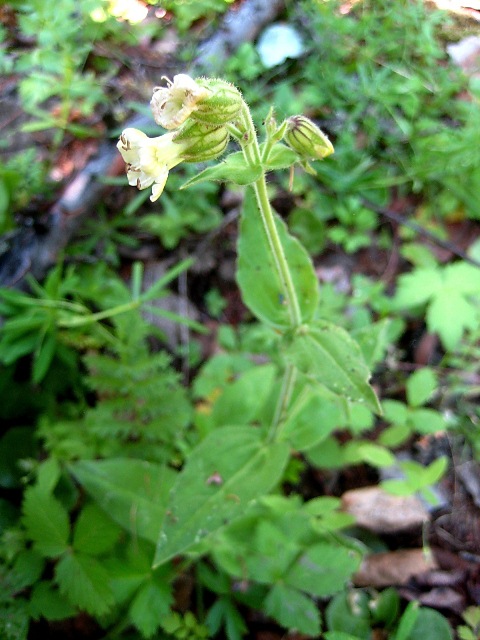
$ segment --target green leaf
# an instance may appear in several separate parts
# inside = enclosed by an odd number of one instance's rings
[[[412,637],[411,633],[419,614],[419,602],[411,602],[407,607],[401,618],[393,640],[416,640]]]
[[[161,621],[170,611],[170,606],[173,602],[172,587],[166,582],[160,582],[150,581],[138,591],[129,608],[129,616],[132,622],[141,632],[144,637],[149,638],[153,636],[160,626]]]
[[[318,383],[334,394],[349,401],[363,403],[374,412],[381,413],[380,405],[374,391],[368,383],[370,375],[357,344],[344,329],[326,322],[319,322],[303,333],[295,335],[290,344],[287,351],[287,358],[312,382]]]
[[[172,485],[175,473],[166,467],[134,459],[111,459],[100,461],[78,461],[69,466],[70,471],[105,512],[116,522],[134,535],[156,542],[161,521],[165,512],[168,493]]]
[[[445,285],[459,291],[467,295],[480,294],[480,273],[478,267],[461,261],[448,265],[444,269]]]
[[[442,414],[432,409],[416,409],[411,412],[410,417],[410,422],[418,433],[427,434],[436,433],[440,431],[445,431],[447,425]]]
[[[21,591],[26,587],[34,584],[40,579],[45,567],[45,561],[35,549],[28,549],[20,552],[16,558],[13,567],[13,572],[15,583],[15,587],[16,591]]]
[[[43,556],[55,558],[59,556],[67,550],[70,527],[68,514],[59,501],[49,494],[42,491],[37,487],[31,487],[25,491],[23,506],[23,521],[29,537],[33,540],[35,547]]]
[[[330,632],[324,635],[333,640],[348,640],[352,638],[355,640],[371,640],[371,627],[369,617],[368,602],[368,598],[365,592],[356,590],[354,591],[345,591],[335,596],[330,602],[327,607],[325,615]]]
[[[171,491],[167,511],[160,533],[154,563],[154,567],[187,550],[236,517],[244,513],[250,502],[271,490],[280,479],[288,458],[289,448],[285,443],[267,445],[263,443],[262,434],[253,427],[226,427],[210,433],[191,454]]]
[[[433,296],[440,291],[443,285],[441,272],[435,268],[424,268],[422,269],[417,269],[411,273],[400,276],[398,280],[398,285],[394,300],[394,304],[395,308],[402,309],[415,307],[425,303]]]
[[[410,415],[409,411],[405,404],[399,401],[391,400],[386,399],[382,402],[382,406],[384,414],[385,419],[390,422],[397,425],[405,425]]]
[[[361,557],[359,553],[347,548],[327,543],[318,543],[307,550],[286,574],[284,579],[285,583],[296,588],[318,597],[329,596],[341,590],[354,572],[359,568]]]
[[[432,485],[439,481],[443,476],[447,469],[449,464],[448,458],[445,456],[441,456],[432,462],[431,464],[424,468],[423,478],[423,482],[426,484]]]
[[[309,388],[307,393],[302,395],[292,407],[288,413],[286,421],[282,427],[279,436],[282,440],[287,440],[296,451],[305,451],[317,445],[327,437],[342,423],[342,413],[338,404],[327,399]]]
[[[99,555],[112,549],[119,537],[121,530],[99,507],[94,504],[88,504],[81,512],[75,525],[73,540],[73,548],[77,551],[92,555]]]
[[[314,602],[308,597],[297,590],[280,583],[274,585],[264,601],[264,608],[266,613],[272,617],[280,624],[284,627],[290,630],[296,630],[301,633],[311,636],[318,636],[320,632],[320,617],[318,609]]]
[[[434,299],[428,308],[426,317],[428,329],[433,332],[437,332],[445,349],[453,351],[458,344],[462,336],[465,329],[475,329],[478,324],[478,312],[475,306],[466,300],[460,292],[448,289],[445,289],[438,295]]]
[[[361,443],[358,448],[358,452],[362,460],[370,464],[375,467],[387,467],[395,465],[396,459],[394,455],[387,449],[374,443],[365,442],[367,443]]]
[[[197,184],[210,180],[232,182],[237,185],[241,186],[251,184],[261,177],[263,170],[261,166],[253,167],[247,164],[242,152],[238,152],[229,155],[224,161],[214,166],[205,169],[182,185],[180,189],[185,189]]]
[[[35,384],[39,384],[45,376],[52,362],[57,346],[57,337],[55,331],[48,331],[41,342],[38,346],[35,354],[32,373],[32,379]]]
[[[256,582],[269,584],[281,579],[290,565],[298,555],[299,547],[296,541],[287,536],[274,524],[267,520],[260,520],[251,541],[252,551],[244,558],[245,570],[245,575]],[[282,553],[278,553],[278,549],[282,549]]]
[[[385,353],[391,341],[391,337],[389,333],[392,323],[391,319],[386,318],[375,323],[370,324],[354,331],[353,336],[359,345],[366,363],[371,368],[385,357]]]
[[[74,616],[76,612],[75,607],[63,596],[59,592],[50,582],[39,582],[33,589],[30,601],[30,613],[34,619],[38,619],[42,617],[50,621],[56,621],[66,619]]]
[[[286,305],[284,287],[276,268],[273,253],[268,241],[253,192],[250,188],[246,194],[244,203],[238,243],[238,267],[237,278],[244,302],[258,319],[275,328],[284,330],[291,327],[290,311]],[[311,320],[318,305],[319,291],[318,282],[309,255],[297,239],[289,234],[285,223],[274,213],[276,227],[289,268],[298,300],[302,322],[306,323]]]
[[[407,378],[406,387],[406,392],[408,404],[413,407],[417,407],[426,403],[430,398],[433,392],[436,390],[438,382],[436,374],[430,368],[426,367],[415,372]]]
[[[225,628],[227,640],[241,640],[248,631],[243,618],[229,597],[220,597],[211,608],[208,613],[205,622],[210,632],[212,637],[216,636],[223,624]]]
[[[265,171],[279,170],[288,168],[296,163],[298,159],[298,154],[284,144],[277,143],[271,150],[267,161],[265,165]],[[261,152],[263,151],[264,145],[263,143],[260,147]]]
[[[428,608],[421,607],[408,640],[416,640],[420,638],[423,640],[452,640],[453,634],[450,626],[448,622],[438,611]]]
[[[230,423],[241,425],[247,424],[255,418],[265,403],[271,391],[275,378],[276,368],[272,365],[264,365],[255,367],[241,375],[239,379],[225,389],[214,405],[211,416],[213,424],[220,427]]]
[[[106,614],[114,604],[114,597],[109,585],[110,577],[107,571],[96,559],[79,554],[68,553],[60,560],[55,569],[55,577],[61,592],[72,604],[94,616],[101,616]]]

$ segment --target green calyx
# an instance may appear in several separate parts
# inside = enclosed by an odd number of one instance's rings
[[[224,152],[229,142],[229,134],[226,128],[222,126],[213,126],[197,122],[191,118],[176,134],[174,140],[175,143],[181,143],[184,148],[182,155],[183,160],[187,162],[202,162],[216,158]]]
[[[302,160],[320,160],[334,153],[334,149],[332,144],[328,138],[314,122],[302,115],[288,117],[287,124],[287,128],[284,137],[285,142],[295,151],[301,156]]]
[[[194,113],[191,114],[191,118],[204,124],[215,126],[221,126],[235,121],[241,111],[243,102],[242,96],[239,90],[231,83],[218,79],[202,78],[197,81],[198,84],[208,89],[211,93],[210,97],[202,101],[198,106]]]

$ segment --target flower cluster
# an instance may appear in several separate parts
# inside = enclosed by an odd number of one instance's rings
[[[240,94],[234,86],[221,80],[209,79],[201,79],[197,82],[184,73],[174,76],[173,82],[166,79],[167,87],[156,87],[150,102],[155,122],[164,128],[173,131],[158,137],[150,138],[137,129],[129,128],[123,131],[117,146],[126,164],[129,185],[142,189],[152,187],[151,202],[157,201],[163,191],[170,169],[183,161],[190,162],[200,162],[216,158],[226,150],[230,134],[225,126],[237,117],[242,107],[243,102]]]

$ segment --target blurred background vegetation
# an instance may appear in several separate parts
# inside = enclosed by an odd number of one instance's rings
[[[214,59],[215,72],[241,88],[259,129],[272,104],[279,119],[301,112],[316,121],[333,141],[336,154],[318,166],[318,176],[277,174],[268,181],[272,202],[314,258],[322,296],[318,316],[351,330],[372,370],[385,415],[380,419],[358,404],[347,410],[327,401],[309,419],[328,425],[309,447],[299,447],[275,499],[257,506],[249,521],[227,530],[206,558],[150,569],[163,500],[187,454],[230,413],[247,411],[238,398],[255,392],[235,385],[262,363],[276,360],[277,336],[253,323],[234,286],[235,226],[242,193],[207,182],[190,191],[177,190],[196,170],[184,165],[171,176],[160,202],[151,205],[147,193],[128,189],[119,164],[99,177],[105,188],[44,277],[34,278],[27,263],[19,284],[7,281],[13,253],[21,263],[23,242],[40,244],[54,222],[50,213],[66,187],[112,145],[128,121],[147,114],[151,90],[163,77],[197,67],[200,45],[214,36],[228,12],[238,12],[249,0],[129,0],[17,0],[0,5],[0,152],[0,270],[5,286],[0,291],[0,637],[9,640],[32,638],[261,638],[266,629],[280,639],[286,628],[329,640],[478,638],[480,624],[478,568],[480,519],[478,508],[479,457],[480,327],[480,53],[455,65],[449,52],[457,41],[478,37],[478,12],[450,13],[422,0],[336,2],[325,0],[288,1],[258,39],[243,42],[224,59]],[[352,547],[385,552],[411,543],[360,532],[335,509],[345,489],[381,482],[398,495],[421,493],[431,505],[426,542],[472,556],[462,583],[452,583],[449,600],[418,598],[431,608],[406,605],[395,589],[281,586],[250,565],[242,581],[228,560],[229,551],[247,542],[246,557],[260,558],[267,548],[284,549],[288,541],[304,544],[290,522],[306,518],[303,499],[326,495],[335,502],[317,507],[332,534],[347,527]],[[473,463],[474,479],[455,495],[456,467]],[[343,584],[354,569],[328,566],[333,583]],[[141,525],[131,526],[131,504],[139,509]],[[318,610],[325,614],[321,637]]]

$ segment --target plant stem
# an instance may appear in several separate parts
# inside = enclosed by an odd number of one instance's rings
[[[285,416],[292,394],[296,378],[297,369],[294,365],[288,364],[285,370],[282,382],[282,385],[276,407],[274,417],[270,426],[267,440],[270,442],[274,442],[278,433],[278,429]]]
[[[302,323],[299,304],[289,268],[277,230],[274,217],[268,197],[265,177],[263,174],[253,185],[253,186],[265,231],[273,256],[277,272],[283,286],[283,295],[289,312],[292,329],[297,329]]]
[[[264,171],[260,178],[253,183],[253,187],[262,221],[277,273],[282,284],[284,299],[288,309],[292,328],[297,329],[302,322],[299,304],[288,263],[279,237],[272,208],[268,197],[265,173]],[[252,166],[260,166],[262,161],[256,133],[249,109],[245,104],[242,113],[242,119],[247,135],[244,141],[239,140],[246,161]]]
[[[295,330],[303,323],[298,299],[285,253],[278,232],[273,211],[268,196],[265,171],[263,171],[261,177],[253,183],[253,187],[259,211],[277,274],[282,285],[282,292],[289,312],[291,328]],[[232,132],[239,142],[246,161],[252,167],[262,166],[262,161],[266,161],[271,149],[267,144],[262,157],[249,107],[244,103],[239,131],[243,130],[245,134],[240,137]],[[282,384],[271,426],[268,435],[268,442],[276,441],[279,427],[285,416],[292,394],[296,377],[296,368],[292,365],[287,365],[283,378]]]

